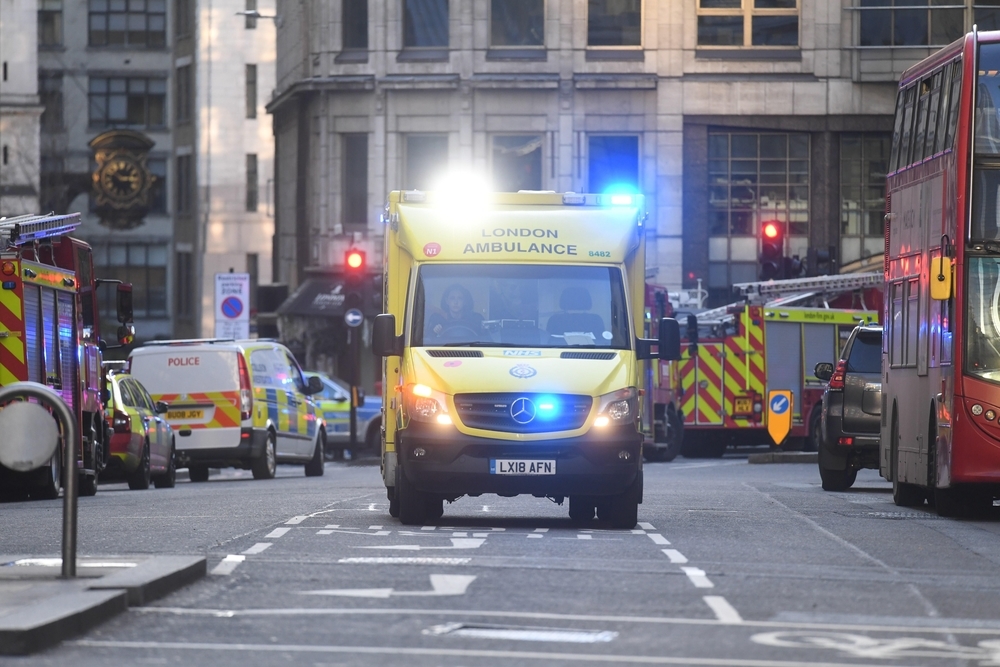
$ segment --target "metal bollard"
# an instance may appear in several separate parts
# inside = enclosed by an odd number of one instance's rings
[[[34,382],[19,382],[0,388],[0,406],[18,398],[33,398],[52,410],[61,427],[64,448],[63,473],[65,479],[63,517],[62,578],[76,577],[77,521],[78,483],[77,462],[77,431],[76,418],[60,395],[47,386]]]

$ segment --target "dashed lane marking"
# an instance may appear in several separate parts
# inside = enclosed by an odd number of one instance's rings
[[[744,621],[736,609],[722,596],[704,596],[703,599],[712,610],[720,622],[730,624],[738,624]]]
[[[709,580],[704,571],[699,568],[693,567],[683,567],[681,568],[691,581],[697,588],[713,588],[714,584]]]
[[[647,533],[648,537],[656,544],[661,545],[670,545],[670,542],[666,538],[659,534],[655,533]]]
[[[287,525],[294,525],[299,524],[306,520],[309,516],[295,516],[284,523]]]
[[[537,528],[532,532],[539,533],[545,533],[549,531],[549,528]]]
[[[376,503],[370,503],[367,509],[367,511],[377,511],[377,508]]]
[[[646,522],[639,522],[638,524],[642,529],[649,530],[655,530],[654,526],[650,523]]]
[[[382,530],[383,526],[381,525],[371,525],[367,528],[370,530]]]
[[[247,555],[251,555],[258,554],[264,551],[270,547],[273,543],[265,542],[255,544],[243,552],[241,554]]]
[[[230,575],[240,563],[245,562],[245,556],[241,555],[235,555],[229,554],[209,573],[212,575]]]
[[[273,539],[280,538],[291,530],[292,528],[282,527],[280,528],[275,528],[272,532],[265,536],[265,539]]]
[[[591,540],[593,535],[589,534],[585,534],[581,533],[576,536],[578,540]]]
[[[418,557],[351,557],[338,559],[338,563],[345,564],[406,564],[429,565],[465,565],[471,562],[471,558],[452,558]]]
[[[544,537],[544,536],[545,535],[532,533],[533,534],[528,534],[526,537],[530,539],[532,538],[536,539],[540,539]]]
[[[420,528],[423,531],[432,531],[436,530],[436,526],[424,526]]]
[[[662,552],[669,558],[671,563],[681,564],[689,562],[687,561],[689,560],[678,551],[674,549],[663,549]]]
[[[373,549],[396,550],[406,550],[410,551],[429,550],[464,549],[472,549],[481,547],[486,540],[483,538],[451,538],[452,546],[433,546],[435,547],[416,545],[390,545],[370,546],[356,547],[358,548]]]

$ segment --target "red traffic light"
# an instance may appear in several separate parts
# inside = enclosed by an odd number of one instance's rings
[[[365,252],[358,250],[350,250],[345,253],[344,262],[345,266],[350,270],[355,271],[363,270],[365,266]]]
[[[773,239],[779,237],[781,233],[781,230],[778,224],[773,222],[769,222],[764,224],[763,229],[763,235],[767,238]]]

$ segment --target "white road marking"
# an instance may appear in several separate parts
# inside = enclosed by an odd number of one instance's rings
[[[240,555],[231,555],[233,554],[227,556],[209,573],[213,575],[230,575],[240,563],[244,562],[246,556]]]
[[[472,558],[420,557],[351,557],[338,559],[338,563],[345,564],[407,564],[430,565],[464,565],[470,563]]]
[[[647,533],[648,537],[656,544],[661,545],[670,545],[670,542],[666,538],[661,535],[657,533]]]
[[[396,591],[391,588],[369,589],[335,589],[312,591],[302,591],[301,593],[307,595],[340,596],[352,597],[385,598],[392,596],[411,596],[418,597],[464,595],[472,582],[476,579],[476,575],[455,575],[434,574],[430,576],[431,591]]]
[[[630,530],[631,534],[646,534],[646,531],[643,529],[634,529]]]
[[[280,538],[291,530],[291,528],[275,528],[272,532],[265,536],[265,539],[273,539]]]
[[[485,639],[496,639],[522,641],[562,642],[575,643],[603,643],[610,642],[617,638],[619,633],[612,631],[590,631],[570,629],[542,628],[502,628],[478,626],[461,623],[446,623],[423,630],[421,634],[431,636],[455,636]]]
[[[744,621],[736,609],[722,596],[704,596],[703,598],[706,603],[712,610],[721,623],[732,624],[738,624]]]
[[[420,528],[423,531],[433,531],[437,528],[434,526],[424,526]]]
[[[384,526],[380,525],[371,525],[367,528],[370,530],[382,530]]]
[[[580,540],[590,540],[592,539],[592,535],[588,534],[579,534],[575,537]]]
[[[537,528],[533,530],[536,533],[545,533],[549,531],[549,528]]]
[[[260,542],[262,543],[257,543],[243,552],[241,552],[245,555],[251,555],[258,554],[264,551],[270,547],[273,543],[268,543]]]
[[[488,537],[489,533],[474,533],[473,532],[472,537],[477,538],[484,538]]]
[[[370,503],[367,509],[367,511],[377,511],[376,504],[377,503]]]
[[[671,563],[675,563],[680,564],[689,562],[687,561],[689,560],[678,551],[673,549],[663,549],[662,552],[669,558]]]
[[[639,522],[638,524],[642,529],[649,530],[655,530],[654,526],[650,523],[646,522]]]
[[[699,588],[711,588],[715,586],[707,577],[705,572],[699,568],[693,567],[683,567],[681,568],[695,586]]]
[[[483,505],[481,511],[484,512],[489,512],[489,506],[487,505]]]
[[[325,525],[324,528],[329,529],[336,529],[341,527],[340,524],[328,524],[330,525]]]
[[[530,538],[540,539],[544,537],[542,534],[537,534],[531,533],[533,534],[529,534],[525,537]]]
[[[468,533],[466,532],[453,532],[451,537],[458,537],[463,538],[468,537]]]
[[[332,534],[335,532],[333,530],[329,530],[323,529],[325,530],[320,530],[315,534],[320,535],[327,535]]]
[[[873,667],[873,663],[843,663],[740,659],[675,657],[661,656],[555,652],[551,651],[518,651],[487,649],[463,649],[404,647],[228,643],[188,642],[123,641],[84,639],[64,642],[68,645],[89,648],[111,648],[162,651],[167,650],[260,653],[282,653],[360,655],[482,658],[501,659],[507,664],[517,664],[522,661],[531,660],[549,664],[560,662],[651,664],[717,667],[829,667],[836,665],[847,667]]]
[[[308,518],[307,516],[295,516],[284,523],[287,525],[293,525],[300,524]]]
[[[415,545],[395,545],[373,546],[357,547],[355,548],[378,549],[419,551],[420,550],[439,550],[462,549],[470,549],[479,548],[486,540],[482,538],[451,538],[452,546],[434,547]]]

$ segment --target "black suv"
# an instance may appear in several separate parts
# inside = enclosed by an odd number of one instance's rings
[[[818,460],[823,489],[829,491],[842,491],[852,486],[860,468],[878,468],[881,409],[881,381],[882,327],[878,325],[860,325],[853,330],[836,365],[824,362],[815,365],[814,374],[818,378],[829,382],[823,395]]]

